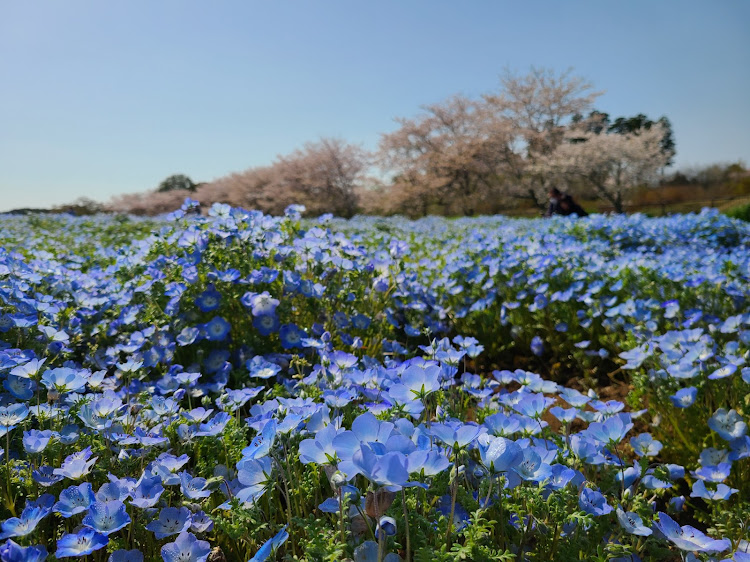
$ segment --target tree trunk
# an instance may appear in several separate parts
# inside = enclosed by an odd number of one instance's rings
[[[621,192],[618,191],[615,198],[615,202],[614,204],[616,213],[621,214],[624,212],[622,201],[622,197]]]

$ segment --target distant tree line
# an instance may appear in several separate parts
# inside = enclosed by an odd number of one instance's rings
[[[675,154],[675,142],[668,118],[651,119],[645,115],[613,117],[593,107],[599,95],[588,81],[567,71],[560,73],[546,69],[534,69],[522,76],[506,70],[498,89],[473,99],[459,94],[425,107],[413,118],[396,118],[397,129],[382,135],[377,150],[371,152],[341,139],[321,138],[264,166],[255,167],[198,185],[182,173],[168,177],[152,192],[120,196],[108,206],[113,210],[150,214],[171,211],[188,195],[206,205],[221,202],[278,214],[289,204],[302,203],[310,216],[329,212],[346,218],[358,213],[423,215],[431,212],[472,215],[522,205],[544,207],[547,191],[554,186],[587,200],[607,202],[616,212],[622,212],[629,197],[639,189],[660,183]],[[709,185],[717,179],[706,169],[706,176],[694,180]]]

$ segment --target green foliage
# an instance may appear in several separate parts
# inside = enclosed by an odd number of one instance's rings
[[[742,220],[750,223],[750,203],[747,204],[739,205],[731,208],[725,211],[725,214],[733,218]]]
[[[183,190],[192,192],[196,190],[196,184],[187,176],[183,174],[175,174],[168,177],[161,182],[157,188],[157,192],[166,192],[178,190]]]

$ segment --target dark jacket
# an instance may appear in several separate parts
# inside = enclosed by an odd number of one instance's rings
[[[560,215],[567,216],[573,214],[583,217],[588,216],[588,214],[581,206],[576,203],[570,195],[566,194],[561,194],[559,198],[554,202],[550,201],[547,211],[545,212],[545,216]]]

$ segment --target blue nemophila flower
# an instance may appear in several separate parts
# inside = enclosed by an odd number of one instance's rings
[[[271,418],[266,422],[258,435],[256,435],[250,445],[242,450],[243,459],[257,459],[269,455],[274,444],[278,431],[278,424],[275,418]]]
[[[275,363],[268,361],[262,356],[256,356],[246,362],[246,366],[249,372],[250,377],[255,377],[264,379],[268,379],[274,377],[281,371],[281,367]]]
[[[588,436],[604,444],[617,444],[622,440],[633,426],[630,414],[619,413],[608,418],[603,422],[592,422],[585,431]]]
[[[371,319],[363,314],[358,314],[352,315],[351,322],[353,327],[358,330],[365,330],[369,327],[371,323]]]
[[[215,404],[226,411],[234,411],[244,405],[245,403],[259,394],[263,387],[255,387],[253,388],[243,388],[235,390],[227,389],[223,395],[216,399]]]
[[[46,361],[46,357],[41,359],[32,359],[22,365],[18,365],[12,369],[11,368],[10,375],[11,375],[23,378],[38,378],[38,372]]]
[[[664,314],[664,318],[671,319],[676,317],[680,310],[680,306],[678,301],[674,300],[671,300],[666,302],[661,305],[665,310]]]
[[[661,489],[667,489],[672,487],[673,483],[669,480],[664,480],[655,476],[653,469],[648,469],[644,475],[641,481],[641,485],[645,488],[650,490]],[[669,477],[671,478],[671,474]]]
[[[537,356],[541,356],[544,352],[544,343],[542,339],[538,336],[534,336],[531,341],[530,348],[533,354]]]
[[[548,463],[543,462],[542,458],[538,452],[532,447],[522,449],[524,458],[515,466],[511,467],[523,480],[540,482],[548,478],[551,472],[551,468]]]
[[[203,331],[207,340],[214,341],[222,341],[226,339],[231,329],[231,324],[222,317],[216,316],[210,320],[210,321],[203,325]]]
[[[40,545],[34,546],[23,547],[9,539],[2,545],[0,545],[0,559],[3,562],[43,562],[47,557],[47,551],[45,547]]]
[[[125,476],[120,478],[110,473],[108,475],[109,482],[102,485],[96,493],[97,501],[110,501],[116,499],[123,502],[130,497],[137,483],[136,479]]]
[[[177,485],[180,483],[179,472],[189,460],[189,456],[185,454],[178,457],[163,452],[151,465],[151,472],[161,478],[163,485]]]
[[[267,336],[279,330],[280,324],[279,317],[275,314],[264,314],[253,317],[253,325],[258,331],[260,335]]]
[[[659,520],[654,523],[654,527],[658,529],[666,539],[682,550],[693,552],[697,552],[716,553],[723,552],[731,548],[731,543],[728,539],[719,540],[715,540],[707,536],[699,530],[691,526],[687,525],[681,527],[670,517],[666,513],[658,512]]]
[[[745,435],[730,442],[731,450],[728,459],[734,461],[750,457],[750,436]]]
[[[264,562],[270,556],[289,538],[289,535],[286,524],[276,535],[264,543],[256,553],[248,562]]]
[[[600,421],[620,412],[625,408],[625,404],[623,402],[615,400],[602,401],[598,400],[594,400],[590,402],[591,407],[597,410],[596,421]],[[637,417],[635,412],[628,414],[631,417]]]
[[[692,472],[692,475],[702,480],[715,483],[724,482],[730,475],[732,464],[728,462],[722,462],[715,466],[704,466],[697,470]]]
[[[98,459],[98,457],[91,458],[91,446],[83,450],[68,456],[65,460],[60,468],[53,471],[55,475],[59,475],[69,479],[78,480],[87,475]]]
[[[212,530],[214,526],[214,522],[206,513],[202,511],[198,511],[192,515],[192,521],[190,529],[194,532],[199,533],[204,533],[208,532]]]
[[[208,273],[208,278],[212,280],[218,280],[225,283],[233,283],[237,281],[241,277],[241,273],[238,269],[231,268],[221,271],[213,271]]]
[[[745,434],[747,430],[747,425],[739,414],[733,409],[728,411],[723,408],[719,408],[708,421],[708,426],[717,433],[723,440],[730,441],[739,438]]]
[[[336,459],[336,452],[333,443],[334,438],[344,430],[338,430],[332,422],[317,432],[314,439],[305,439],[300,443],[299,448],[300,461],[305,464],[311,463],[324,464],[333,464]]]
[[[34,454],[40,453],[45,449],[56,433],[50,430],[36,430],[32,429],[23,433],[23,443],[24,449],[27,453]]]
[[[29,410],[25,403],[16,403],[9,406],[0,406],[0,426],[8,427],[16,425],[22,421],[28,416]]]
[[[275,314],[275,313],[280,301],[274,298],[266,291],[259,294],[251,293],[246,293],[242,299],[242,304],[251,309],[252,316],[271,315]]]
[[[197,477],[193,478],[189,473],[185,472],[179,473],[180,483],[180,488],[183,495],[190,500],[198,500],[206,498],[211,495],[211,490],[206,489],[207,480],[205,478]]]
[[[640,457],[652,457],[658,455],[663,446],[661,442],[654,440],[652,436],[648,433],[643,433],[630,439],[630,443],[635,453]]]
[[[3,383],[3,387],[10,392],[13,397],[19,400],[28,400],[33,397],[36,384],[33,380],[9,374]]]
[[[578,479],[582,480],[582,476],[579,472],[561,464],[556,464],[551,466],[550,472],[547,478],[547,486],[554,490],[560,490],[572,482],[574,482]]]
[[[188,530],[192,523],[192,515],[189,509],[185,507],[175,508],[177,507],[167,507],[160,510],[158,519],[151,521],[146,525],[146,529],[153,532],[157,539],[161,539],[182,533]]]
[[[231,416],[225,412],[219,412],[206,423],[200,423],[195,431],[194,435],[197,437],[216,436],[222,433],[227,424],[231,420]]]
[[[692,405],[695,401],[697,394],[697,388],[693,386],[681,389],[669,397],[673,405],[678,408],[686,408]]]
[[[204,421],[215,411],[212,409],[206,409],[202,407],[198,407],[193,409],[189,411],[182,411],[180,414],[186,419],[191,422],[195,423],[199,423]]]
[[[581,491],[579,498],[579,506],[581,510],[591,515],[600,516],[610,513],[613,509],[607,502],[605,497],[599,492],[591,488],[584,487]]]
[[[42,376],[41,381],[48,389],[55,390],[60,393],[65,393],[77,391],[84,387],[91,373],[87,371],[80,371],[70,368],[62,367],[46,371]]]
[[[330,363],[330,367],[341,372],[346,372],[356,366],[359,360],[354,354],[337,350],[327,355]]]
[[[702,466],[716,466],[722,463],[729,462],[730,460],[729,455],[729,451],[725,449],[717,449],[710,447],[702,450],[698,460]]]
[[[618,504],[616,511],[617,518],[620,524],[625,531],[631,534],[642,536],[649,536],[652,534],[652,530],[644,525],[640,516],[633,512],[625,512]]]
[[[177,345],[184,346],[190,345],[195,342],[200,335],[200,329],[197,327],[185,327],[176,338]]]
[[[512,408],[523,415],[527,416],[534,419],[540,419],[546,408],[555,402],[554,399],[545,397],[543,394],[535,393],[523,393],[520,397],[519,401],[512,405]]]
[[[686,499],[684,496],[677,496],[670,499],[669,504],[669,510],[676,512],[680,512],[683,510]]]
[[[430,429],[433,435],[450,447],[460,448],[465,447],[474,441],[481,432],[483,427],[477,425],[456,423],[457,424],[440,423],[438,424],[433,424]]]
[[[63,535],[63,537],[57,541],[57,549],[55,554],[57,558],[85,556],[95,551],[105,547],[109,541],[108,537],[96,531],[93,528],[83,527],[76,533],[71,533]]]
[[[23,537],[33,532],[36,528],[39,522],[51,512],[54,501],[54,497],[49,494],[44,494],[38,500],[31,502],[27,501],[26,506],[19,517],[12,517],[2,522],[2,532],[0,535],[0,539],[5,539],[11,537]]]
[[[461,360],[466,354],[466,350],[457,350],[451,347],[450,348],[438,350],[435,354],[435,359],[439,361],[445,365],[456,367],[458,366]]]
[[[564,388],[557,394],[562,398],[569,404],[574,407],[579,408],[590,402],[591,398],[581,393],[574,389],[568,388]]]
[[[150,476],[144,473],[137,483],[132,492],[130,503],[135,506],[143,509],[155,506],[164,491],[161,479],[158,475]]]
[[[332,408],[339,409],[343,408],[353,401],[357,399],[358,395],[355,389],[340,388],[334,391],[330,390],[324,391],[323,396],[324,402]]]
[[[550,407],[549,412],[557,418],[561,423],[565,424],[569,424],[573,422],[576,418],[579,412],[578,408],[571,408],[565,409],[558,406],[555,406],[551,408]]]
[[[635,481],[636,479],[640,478],[642,474],[642,469],[637,463],[630,467],[616,471],[615,478],[618,483],[623,483],[625,488],[629,488]]]
[[[143,367],[143,361],[140,360],[134,357],[130,357],[127,361],[117,364],[119,371],[123,373],[135,373]]]
[[[727,500],[730,496],[739,491],[722,483],[716,485],[716,489],[709,489],[706,485],[704,480],[696,480],[693,484],[690,497],[699,497],[707,500],[718,501]]]
[[[272,469],[272,461],[270,457],[266,456],[259,459],[244,459],[237,463],[237,478],[241,488],[233,495],[240,503],[250,505],[252,504],[265,493],[268,488],[271,479]],[[221,506],[227,510],[230,504],[226,503]]]
[[[42,465],[39,469],[32,471],[32,477],[35,482],[44,487],[48,487],[53,485],[62,480],[63,480],[63,476],[53,474],[53,467],[48,465]]]
[[[175,541],[165,544],[161,549],[162,559],[166,562],[205,562],[211,551],[210,544],[206,541],[198,540],[192,533],[186,532],[180,533]]]
[[[339,458],[345,460],[350,460],[362,443],[378,443],[385,444],[392,433],[395,426],[390,422],[379,421],[372,413],[367,412],[360,415],[353,421],[351,430],[347,430],[339,433],[335,436],[332,443],[335,451]]]
[[[417,473],[426,476],[433,476],[438,474],[450,466],[450,461],[444,452],[435,448],[430,450],[426,449],[418,449],[411,452],[407,455],[407,469],[410,474]]]
[[[318,505],[318,509],[325,513],[338,514],[339,511],[340,501],[338,497],[332,497],[325,500],[325,501]]]
[[[726,378],[734,374],[737,369],[737,365],[731,364],[727,364],[713,371],[707,378],[711,380]]]
[[[399,399],[404,402],[408,402],[415,399],[423,399],[432,392],[439,390],[442,370],[438,365],[432,364],[427,364],[423,366],[417,365],[409,365],[399,377],[399,382],[389,388],[389,394],[395,398]]]
[[[108,535],[121,529],[130,523],[131,519],[127,513],[125,505],[118,500],[103,502],[95,502],[90,505],[88,513],[82,520],[83,525],[91,528],[104,535]]]
[[[63,517],[68,518],[76,514],[88,510],[91,504],[96,501],[91,483],[85,482],[77,486],[71,486],[60,493],[59,500],[53,507],[54,511],[61,514]]]
[[[637,347],[619,354],[619,357],[626,360],[628,362],[621,368],[626,369],[638,369],[644,361],[651,356],[652,352],[646,343]]]
[[[484,425],[492,435],[503,437],[509,437],[518,432],[521,428],[521,423],[515,414],[508,416],[501,412],[499,412],[486,417],[484,421]]]
[[[203,312],[210,312],[215,310],[221,305],[221,294],[218,292],[213,284],[209,284],[206,290],[199,295],[195,300],[195,305]]]
[[[480,439],[478,446],[481,460],[485,467],[493,474],[505,473],[517,466],[524,458],[521,447],[513,441],[500,437],[490,438],[484,443]]]
[[[402,453],[397,451],[387,452],[382,455],[377,455],[370,445],[363,444],[358,452],[354,454],[350,463],[346,463],[346,470],[343,470],[349,478],[357,474],[361,474],[375,485],[382,486],[391,491],[396,491],[404,487],[425,486],[417,482],[409,482],[409,474],[406,456]],[[340,463],[339,467],[341,470],[344,463]]]
[[[78,441],[80,434],[80,429],[77,425],[73,424],[66,425],[60,430],[58,438],[61,443],[65,445],[70,445]]]
[[[306,333],[304,331],[294,324],[283,324],[279,330],[279,336],[283,349],[290,349],[300,347],[302,347],[302,339],[306,337]]]

